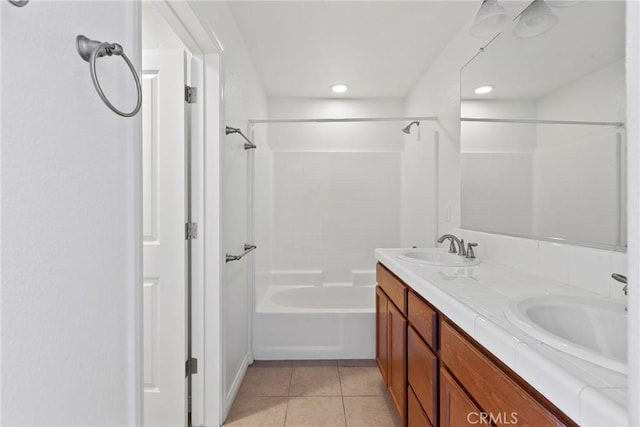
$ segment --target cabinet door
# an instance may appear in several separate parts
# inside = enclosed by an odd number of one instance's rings
[[[422,407],[410,385],[407,389],[407,397],[408,413],[407,417],[408,421],[408,427],[431,427],[432,424],[427,416],[424,412]]]
[[[386,295],[379,286],[376,289],[376,360],[385,385],[388,385],[388,319],[388,299]]]
[[[388,303],[388,325],[389,343],[388,352],[389,356],[388,377],[388,385],[389,391],[397,411],[402,421],[402,425],[406,425],[406,396],[407,388],[406,343],[407,321],[401,312],[397,309],[393,303]]]
[[[437,407],[438,385],[437,377],[438,375],[438,362],[437,358],[431,351],[411,325],[407,332],[407,369],[408,381],[422,407],[428,416],[432,424],[437,425]]]
[[[440,427],[447,427],[476,426],[481,423],[481,411],[460,387],[451,376],[446,369],[441,368],[440,373]],[[484,422],[485,426],[489,423]]]
[[[511,375],[506,371],[507,367],[500,367],[479,349],[479,345],[473,341],[447,322],[443,321],[440,328],[441,338],[440,361],[445,365],[474,400],[488,412],[495,415],[499,420],[496,424],[514,424],[513,419],[516,419],[519,425],[527,425],[539,427],[565,425],[564,421],[547,407],[540,398],[536,397],[516,382],[515,374]]]

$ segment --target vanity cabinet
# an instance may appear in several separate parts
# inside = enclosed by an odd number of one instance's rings
[[[492,425],[550,426],[577,425],[505,365],[383,266],[377,264],[376,314],[377,332],[376,358],[383,378],[402,421],[402,425],[412,427],[435,426]]]
[[[455,427],[475,425],[480,424],[480,418],[481,410],[471,399],[463,389],[459,386],[454,378],[448,373],[447,369],[442,368],[440,372],[440,426],[445,427]]]
[[[469,337],[446,320],[442,320],[440,325],[441,341],[440,360],[445,367],[467,392],[483,411],[493,416],[496,425],[517,424],[535,426],[552,426],[565,425],[566,423],[554,414],[554,410],[549,407],[533,394],[534,390],[512,372],[507,372],[508,368],[489,354]]]
[[[395,305],[390,303],[388,310],[389,361],[388,366],[388,389],[400,418],[403,422],[406,418],[406,402],[407,380],[407,351],[406,347],[407,321],[403,314]]]
[[[426,414],[432,425],[437,425],[437,414],[438,408],[437,404],[438,386],[438,361],[437,357],[431,350],[412,326],[409,326],[407,336],[407,354],[408,386],[412,391],[425,414]]]
[[[433,425],[430,421],[423,409],[418,399],[410,386],[408,388],[407,400],[408,402],[408,413],[407,418],[409,426],[417,426],[432,427]]]
[[[387,366],[388,368],[388,312],[388,298],[379,285],[376,288],[376,361],[385,385],[388,385]]]
[[[406,304],[407,286],[379,263],[377,267],[376,310],[376,360],[397,412],[404,426],[406,425],[407,399],[407,359],[406,355],[407,349],[407,335]]]

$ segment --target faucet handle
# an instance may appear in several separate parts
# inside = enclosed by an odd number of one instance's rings
[[[627,284],[627,277],[624,275],[618,273],[614,273],[610,276],[615,280],[622,283]]]
[[[473,248],[478,246],[478,244],[476,243],[468,243],[467,246],[467,253],[466,258],[471,259],[476,259]]]
[[[450,239],[450,244],[448,252],[451,253],[456,254],[457,252],[455,242],[453,239]]]
[[[614,273],[610,275],[613,279],[619,282],[624,284],[624,286],[622,290],[626,296],[627,294],[628,296],[628,291],[627,278],[626,276],[618,273]]]

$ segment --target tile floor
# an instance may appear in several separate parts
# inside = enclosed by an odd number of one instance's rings
[[[400,424],[374,360],[352,360],[324,361],[257,361],[249,367],[224,426],[273,427],[319,427],[323,426],[334,427],[346,426],[351,427],[396,427]]]

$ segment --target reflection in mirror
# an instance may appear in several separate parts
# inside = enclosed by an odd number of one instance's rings
[[[521,39],[506,31],[499,35],[463,68],[461,75],[461,211],[463,228],[540,239],[550,239],[588,246],[622,249],[626,246],[625,213],[625,140],[624,136],[625,106],[624,41],[625,2],[583,1],[571,7],[554,9],[559,23],[551,30],[535,38]],[[480,86],[492,86],[492,91],[478,95],[473,91]]]

